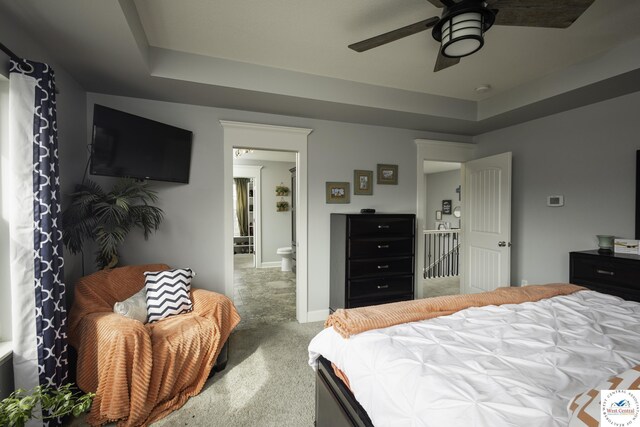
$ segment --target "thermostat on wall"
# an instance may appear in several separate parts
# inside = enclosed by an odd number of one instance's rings
[[[547,197],[547,206],[554,207],[560,207],[564,205],[564,196],[560,195],[553,195]]]

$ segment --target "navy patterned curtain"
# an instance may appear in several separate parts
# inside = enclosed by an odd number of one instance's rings
[[[10,71],[10,159],[12,170],[14,207],[10,220],[11,245],[10,249],[13,309],[14,372],[16,388],[30,389],[37,385],[57,387],[67,382],[68,378],[65,289],[63,269],[63,248],[60,215],[60,204],[55,80],[53,70],[46,64],[29,61],[12,61]],[[57,425],[57,419],[44,424]]]

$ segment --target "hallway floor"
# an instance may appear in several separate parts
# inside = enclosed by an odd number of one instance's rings
[[[253,267],[253,254],[235,254],[234,259],[234,302],[242,319],[237,329],[246,329],[271,324],[288,322],[296,320],[296,277],[294,272],[283,272],[278,268],[262,268],[258,269]]]

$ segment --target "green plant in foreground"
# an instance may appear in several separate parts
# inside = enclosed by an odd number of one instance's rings
[[[65,416],[70,414],[76,417],[87,411],[91,404],[95,393],[84,393],[69,383],[58,388],[38,386],[31,391],[17,390],[8,397],[0,401],[0,426],[23,427],[27,421],[33,418],[44,419],[51,419]],[[40,406],[45,416],[38,416]]]

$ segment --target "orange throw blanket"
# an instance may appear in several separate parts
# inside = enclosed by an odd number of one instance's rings
[[[113,304],[134,294],[144,286],[143,271],[157,271],[169,269],[164,263],[103,270],[81,279],[75,286],[75,300],[69,316],[69,342],[78,350],[77,383],[82,390],[96,393],[87,422],[94,426],[116,421],[120,427],[146,425],[163,417],[182,406],[191,397],[200,392],[223,345],[240,318],[232,302],[225,296],[205,290],[192,288],[193,312],[174,316],[149,324],[144,324],[113,312]]]
[[[350,309],[339,309],[330,316],[325,323],[325,327],[333,326],[336,331],[344,338],[369,330],[383,328],[405,323],[423,320],[448,315],[467,308],[491,305],[516,304],[537,301],[555,296],[571,294],[586,288],[570,284],[550,284],[546,285],[535,285],[523,287],[503,287],[490,292],[474,294],[444,296]]]

